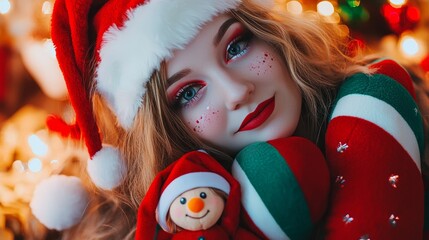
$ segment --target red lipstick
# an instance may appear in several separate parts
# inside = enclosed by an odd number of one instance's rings
[[[275,97],[266,100],[259,104],[255,110],[247,115],[243,121],[240,127],[237,132],[244,131],[246,131],[254,129],[260,126],[261,125],[269,118],[273,111],[275,106]]]

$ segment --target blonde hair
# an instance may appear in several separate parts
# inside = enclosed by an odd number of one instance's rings
[[[167,102],[165,82],[167,78],[165,63],[161,63],[160,70],[154,72],[148,84],[146,93],[132,128],[128,132],[117,126],[115,117],[103,99],[97,93],[93,94],[94,109],[104,142],[117,146],[120,150],[128,167],[128,174],[124,182],[119,188],[109,192],[94,189],[94,198],[81,224],[65,233],[65,238],[104,239],[115,239],[132,238],[138,207],[153,179],[157,173],[186,152],[197,149],[206,149],[228,169],[231,160],[229,156],[201,141],[193,132],[189,130],[172,107]],[[272,45],[281,55],[290,74],[303,93],[303,109],[301,118],[302,126],[308,130],[310,139],[316,142],[323,136],[323,128],[338,87],[345,78],[357,72],[369,72],[362,57],[349,57],[347,50],[348,38],[342,35],[336,25],[325,23],[315,16],[299,16],[269,12],[253,4],[248,0],[244,0],[242,5],[231,11],[231,15],[246,26],[254,35]]]

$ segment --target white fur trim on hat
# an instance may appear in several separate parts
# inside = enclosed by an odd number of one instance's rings
[[[89,197],[80,179],[74,176],[54,175],[42,181],[36,186],[30,205],[33,215],[45,226],[50,229],[61,231],[74,225],[80,221],[84,213],[89,201]]]
[[[124,128],[129,129],[140,106],[145,92],[145,86],[154,70],[159,68],[161,60],[170,58],[174,49],[181,49],[195,37],[204,23],[210,20],[215,16],[228,10],[236,8],[241,2],[241,0],[162,0],[151,0],[146,4],[138,6],[127,13],[127,18],[122,27],[112,26],[104,33],[102,44],[99,51],[100,61],[98,65],[96,74],[98,91],[105,97],[118,118],[119,122]]]
[[[110,190],[118,186],[122,181],[126,173],[127,169],[125,163],[124,163],[118,150],[110,146],[103,145],[102,149],[95,154],[92,158],[88,160],[87,166],[87,170],[90,177],[93,183],[99,187],[108,190]]]
[[[209,172],[193,172],[181,176],[173,180],[165,189],[161,195],[157,208],[157,212],[159,217],[158,220],[160,225],[164,230],[169,231],[166,223],[166,219],[169,208],[173,201],[181,194],[187,191],[195,188],[204,187],[210,187],[218,189],[223,191],[229,195],[230,190],[230,186],[228,182],[222,176],[215,173]]]

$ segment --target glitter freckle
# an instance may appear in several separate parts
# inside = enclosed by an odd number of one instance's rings
[[[352,223],[351,222],[355,219],[352,217],[348,214],[347,214],[343,217],[343,222],[346,224]]]
[[[347,143],[345,143],[339,142],[337,149],[337,152],[342,153],[349,147]]]
[[[399,181],[399,175],[392,174],[389,178],[389,180],[388,180],[390,184],[393,188],[397,188],[397,185]]]
[[[394,215],[395,214],[391,214],[389,218],[389,222],[392,227],[396,227],[398,223],[399,219],[399,217]]]
[[[358,239],[361,240],[370,240],[370,238],[368,234],[366,234],[362,236]]]
[[[346,182],[345,178],[342,176],[337,176],[335,182],[342,188],[343,188]]]
[[[215,117],[218,112],[219,114],[219,110],[215,111],[212,110],[212,111],[204,113],[197,119],[192,123],[187,121],[188,125],[192,126],[192,130],[195,132],[199,133],[203,133],[205,129],[209,123],[213,118],[214,115]],[[212,108],[208,107],[205,109],[209,110]]]

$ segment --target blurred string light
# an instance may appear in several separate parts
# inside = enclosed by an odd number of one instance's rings
[[[413,36],[409,33],[403,33],[398,41],[399,49],[404,58],[408,59],[412,59],[417,62],[421,61],[424,58],[426,50],[424,45],[420,39]]]
[[[345,23],[352,26],[354,25],[358,25],[365,22],[369,20],[370,17],[368,11],[361,5],[359,0],[349,0],[345,2],[343,2],[339,5],[339,9],[338,11],[341,17],[344,22]]]
[[[289,1],[287,4],[287,11],[293,14],[299,15],[300,14],[303,12],[303,8],[302,4],[298,1],[296,1],[292,0],[294,1]]]
[[[347,4],[351,7],[353,8],[354,7],[359,7],[360,5],[360,0],[347,0]]]
[[[52,3],[49,1],[44,1],[42,5],[42,13],[46,15],[48,15],[52,14],[53,6],[52,8]]]
[[[45,53],[49,55],[52,59],[56,59],[56,53],[54,45],[52,41],[52,39],[46,39],[43,44],[43,46]]]
[[[414,56],[419,52],[420,48],[415,38],[408,36],[406,36],[402,38],[400,42],[401,49],[404,54],[408,56]]]
[[[389,2],[391,6],[398,8],[401,7],[407,3],[407,0],[390,0],[387,2]]]
[[[411,30],[417,27],[418,23],[421,18],[420,11],[417,7],[410,4],[402,5],[397,5],[393,6],[392,4],[385,3],[381,8],[381,12],[383,16],[386,20],[389,26],[392,31],[399,35],[400,34],[407,30]]]
[[[51,165],[54,169],[59,167],[59,165],[60,161],[56,159],[52,160],[50,162]]]
[[[28,168],[31,172],[36,173],[41,172],[42,168],[43,168],[42,161],[38,158],[33,158],[28,161]]]
[[[23,173],[25,171],[25,167],[22,161],[20,160],[15,160],[12,165],[14,171],[19,173]]]
[[[320,15],[325,16],[330,16],[334,14],[335,10],[335,9],[332,3],[328,1],[322,1],[317,4],[317,11]]]
[[[9,0],[0,0],[0,14],[5,14],[9,12],[11,8],[11,4]]]
[[[33,153],[38,156],[45,156],[48,152],[48,147],[37,135],[33,134],[28,137],[28,143]]]

